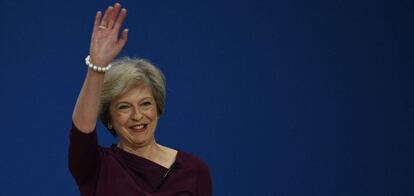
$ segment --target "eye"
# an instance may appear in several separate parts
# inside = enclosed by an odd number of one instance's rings
[[[119,105],[118,108],[120,110],[124,110],[129,108],[129,105]]]
[[[152,104],[151,102],[147,101],[145,102],[144,102],[140,105],[144,106],[148,106]]]

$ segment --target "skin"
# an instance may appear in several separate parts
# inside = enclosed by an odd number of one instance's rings
[[[106,66],[118,55],[126,43],[128,35],[128,30],[126,29],[122,31],[120,39],[118,36],[120,28],[126,16],[126,9],[121,9],[120,4],[116,3],[113,8],[112,6],[108,7],[103,18],[101,11],[97,12],[95,19],[90,47],[90,62],[95,65]],[[96,125],[97,118],[99,111],[99,98],[101,93],[104,76],[104,73],[101,73],[88,69],[86,77],[80,93],[77,100],[72,117],[74,123],[82,132],[89,133],[93,131]],[[105,30],[99,28],[100,25],[107,26]]]
[[[172,164],[175,158],[177,151],[158,144],[155,142],[155,131],[157,126],[158,120],[157,108],[155,100],[149,88],[143,85],[131,89],[124,94],[119,98],[111,102],[110,111],[112,122],[110,123],[116,131],[119,137],[120,142],[119,142],[118,147],[128,152],[151,160],[167,168]],[[155,156],[157,155],[165,155],[163,156]]]
[[[167,168],[175,161],[177,151],[167,147],[157,144],[155,140],[154,135],[158,119],[156,104],[150,90],[144,86],[140,86],[129,90],[119,98],[111,102],[110,110],[112,122],[111,123],[120,137],[118,147],[128,152],[147,159]],[[100,10],[96,15],[93,29],[90,47],[90,62],[95,65],[106,67],[119,54],[127,42],[128,34],[128,29],[120,30],[126,16],[127,10],[117,3],[113,6],[109,6],[102,17]],[[104,73],[97,72],[89,69],[87,74],[73,112],[72,119],[75,126],[82,132],[87,134],[92,132],[95,128],[100,108],[99,102],[104,78]],[[142,123],[146,124],[145,128],[141,130],[130,127]],[[98,26],[106,27],[104,29]]]
[[[111,102],[110,108],[110,112],[112,123],[110,123],[116,131],[120,139],[120,143],[119,146],[128,146],[132,148],[138,148],[149,145],[155,141],[154,134],[158,120],[157,109],[155,101],[149,89],[144,86],[140,86],[131,89],[119,98]]]

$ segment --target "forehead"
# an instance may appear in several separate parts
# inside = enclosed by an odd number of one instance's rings
[[[112,102],[117,102],[128,101],[126,102],[133,101],[139,101],[143,99],[150,98],[154,99],[150,88],[145,85],[138,85],[140,86],[136,86],[129,89],[123,94]]]

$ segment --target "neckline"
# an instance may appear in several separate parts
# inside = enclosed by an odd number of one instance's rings
[[[133,167],[137,167],[147,169],[156,168],[164,170],[168,170],[172,167],[176,167],[180,165],[181,161],[182,152],[179,149],[171,148],[177,151],[174,162],[171,164],[169,168],[163,166],[153,161],[137,155],[128,152],[120,148],[115,144],[111,144],[111,148],[117,152],[127,161],[131,163]]]

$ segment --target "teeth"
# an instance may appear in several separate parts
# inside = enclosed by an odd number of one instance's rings
[[[144,128],[144,125],[136,125],[138,126],[133,126],[134,129],[140,129]]]

